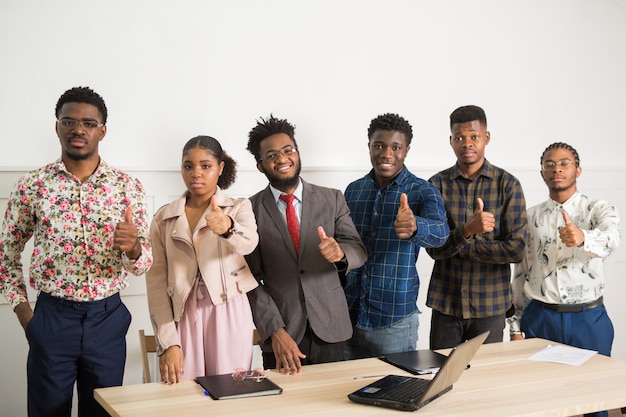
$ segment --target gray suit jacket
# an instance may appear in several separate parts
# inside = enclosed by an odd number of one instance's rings
[[[338,190],[313,185],[303,181],[303,189],[300,234],[300,254],[297,258],[285,221],[281,215],[269,187],[250,197],[258,226],[259,242],[257,247],[246,259],[253,274],[262,285],[248,293],[256,327],[261,337],[261,347],[264,352],[272,352],[270,335],[282,326],[298,344],[302,340],[308,320],[314,333],[325,342],[332,343],[348,340],[353,333],[345,296],[336,265],[328,262],[320,253],[318,246],[320,242],[317,227],[322,225],[328,237],[334,237],[345,253],[348,269],[360,267],[366,260],[366,250],[352,221],[343,194]]]

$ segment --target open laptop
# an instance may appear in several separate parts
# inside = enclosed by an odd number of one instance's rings
[[[349,399],[354,402],[370,405],[408,411],[413,411],[418,409],[451,390],[453,385],[459,378],[480,347],[489,335],[489,330],[461,344],[452,350],[439,370],[431,380],[416,377],[393,375],[386,376],[348,395]]]

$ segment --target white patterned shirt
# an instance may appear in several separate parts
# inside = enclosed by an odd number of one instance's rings
[[[616,207],[603,200],[593,200],[577,191],[564,203],[560,204],[551,199],[533,207],[528,210],[528,229],[526,251],[523,261],[515,267],[513,282],[513,302],[516,311],[514,316],[509,320],[511,333],[520,333],[520,320],[527,305],[533,300],[554,304],[579,304],[591,302],[603,295],[605,283],[603,262],[618,247],[621,239],[620,220]],[[580,247],[568,247],[560,241],[559,228],[564,226],[563,211],[567,212],[570,219],[584,234],[584,244]]]

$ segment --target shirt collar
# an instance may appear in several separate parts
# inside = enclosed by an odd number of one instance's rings
[[[92,178],[106,176],[110,172],[110,168],[104,160],[100,159],[97,167],[93,174],[89,178],[87,181]],[[61,157],[51,164],[51,168],[57,171],[57,172],[61,172],[66,174],[71,177],[73,175],[67,168]]]
[[[302,180],[300,179],[297,187],[293,193],[293,194],[298,202],[302,202],[302,198],[303,188]],[[285,194],[285,193],[277,189],[270,184],[269,186],[275,201],[278,205],[278,201],[281,194]]]
[[[405,182],[409,173],[408,168],[404,165],[403,165],[402,169],[399,173],[389,185],[393,184],[397,184],[397,185],[401,184]],[[368,176],[371,181],[378,187],[378,184],[376,183],[375,176],[375,172],[373,168],[369,172]]]
[[[494,168],[489,162],[486,158],[482,167],[477,177],[484,176],[492,179],[495,175]],[[465,178],[457,162],[453,167],[454,173],[453,178],[457,178],[461,177]]]
[[[548,201],[548,206],[550,209],[552,211],[558,208],[563,207],[569,213],[576,207],[581,197],[581,193],[577,190],[570,198],[563,203],[559,203],[554,200],[550,198]]]

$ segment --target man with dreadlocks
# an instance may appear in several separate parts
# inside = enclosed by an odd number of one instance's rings
[[[549,199],[529,209],[528,214],[528,238],[525,258],[516,268],[513,282],[514,302],[516,313],[511,319],[511,338],[520,339],[523,332],[526,337],[539,337],[597,351],[609,356],[613,339],[613,327],[603,304],[604,279],[603,262],[618,246],[620,241],[620,220],[615,206],[603,200],[591,199],[577,190],[576,180],[582,172],[578,152],[567,143],[558,142],[550,145],[543,153],[541,160],[541,175],[549,190]]]
[[[512,340],[519,340],[525,337],[538,337],[586,349],[594,350],[606,356],[610,356],[614,333],[613,325],[603,304],[603,295],[605,283],[603,262],[620,244],[620,220],[615,206],[603,200],[589,198],[577,190],[576,181],[582,171],[578,152],[567,143],[557,142],[547,147],[541,157],[541,175],[549,190],[549,199],[528,210],[528,234],[525,257],[521,263],[516,266],[513,281],[513,300],[516,314],[509,319]],[[608,415],[604,412],[592,415]]]

